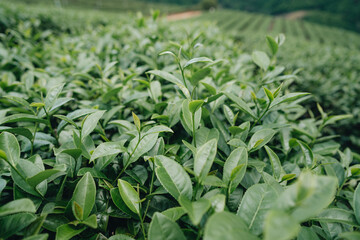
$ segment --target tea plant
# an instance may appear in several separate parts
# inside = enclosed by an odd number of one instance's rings
[[[316,108],[321,118],[313,118],[301,104],[313,96],[303,92],[290,92],[289,86],[297,73],[276,64],[277,55],[285,41],[284,35],[265,38],[270,54],[255,50],[251,54],[243,53],[232,40],[220,35],[217,29],[202,32],[203,25],[190,27],[186,32],[157,21],[158,12],[149,20],[140,17],[117,24],[95,25],[90,31],[78,29],[70,34],[62,31],[38,30],[32,20],[18,21],[2,33],[0,54],[3,58],[0,67],[1,80],[0,121],[0,238],[7,239],[221,239],[359,239],[360,215],[360,188],[358,184],[360,167],[349,148],[345,148],[336,142],[337,137],[324,132],[325,127],[350,116],[326,113],[319,104]],[[42,31],[51,31],[42,36]]]

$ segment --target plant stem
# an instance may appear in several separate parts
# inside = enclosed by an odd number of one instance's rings
[[[34,147],[34,143],[35,139],[38,126],[38,123],[36,123],[35,126],[34,134],[31,142],[31,149],[30,156],[34,155],[33,154]]]
[[[192,128],[193,132],[193,135],[194,145],[196,149],[196,139],[195,130],[196,132],[195,125],[195,113],[192,113],[192,124],[193,130]]]
[[[118,175],[112,184],[114,185],[116,182],[124,172],[130,164],[131,163],[126,163],[126,164],[122,170]],[[139,144],[142,139],[140,136],[141,136],[139,131],[139,139],[135,147],[132,152],[129,156],[129,159],[127,160],[131,160],[130,159],[134,153],[137,148]]]
[[[58,137],[53,128],[51,124],[50,116],[46,110],[46,109],[44,106],[43,108],[47,117],[48,125],[52,133],[55,138],[57,146],[58,145],[59,145]]]
[[[152,193],[154,180],[155,170],[155,166],[154,162],[152,162],[153,166],[153,168],[151,180],[150,186],[149,195]],[[147,205],[144,213],[143,220],[144,221],[146,217],[146,216],[150,203],[150,201],[152,200],[148,199]]]
[[[140,213],[139,212],[139,216],[141,225],[142,232],[144,237],[144,239],[146,239],[145,228],[144,227],[143,220]]]
[[[199,184],[200,186],[199,182],[196,182],[196,184],[194,190],[193,196],[193,200],[196,200],[196,196],[199,188]]]
[[[271,103],[269,101],[269,103],[266,108],[262,114],[253,124],[250,129],[250,132],[253,128],[254,127],[255,127],[258,122],[262,120],[262,119],[268,111]]]

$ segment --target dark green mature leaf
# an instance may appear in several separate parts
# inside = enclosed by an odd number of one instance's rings
[[[155,213],[149,227],[149,232],[148,234],[149,240],[184,240],[186,239],[183,233],[178,225],[173,221],[164,215],[160,213]]]
[[[213,162],[217,151],[217,141],[216,139],[212,139],[206,143],[199,148],[195,156],[194,163],[194,172],[200,183],[203,181],[209,172],[211,168]]]
[[[273,205],[278,196],[276,192],[267,184],[257,184],[252,186],[246,191],[244,196],[238,209],[237,213],[245,222],[253,234],[258,235],[262,233],[264,222],[265,217],[270,209]]]
[[[67,207],[68,208],[72,208],[72,205],[74,201],[83,209],[83,219],[80,220],[82,220],[87,218],[90,214],[95,203],[96,190],[96,186],[94,180],[92,176],[88,171],[80,180],[77,184],[74,191],[72,198]]]
[[[182,195],[190,199],[192,198],[193,190],[191,180],[190,178],[182,166],[175,161],[167,157],[163,156],[155,156],[155,162],[157,167],[156,170],[156,175],[158,179],[165,189],[176,199],[177,199]]]
[[[119,191],[121,196],[126,205],[130,210],[139,215],[140,213],[140,200],[138,192],[131,186],[131,184],[123,180],[119,179],[118,182]]]
[[[265,221],[264,232],[264,239],[267,240],[275,240],[273,239],[282,240],[290,240],[294,238],[298,233],[300,230],[300,224],[290,215],[284,212],[275,210],[270,210],[266,217]]]
[[[34,214],[30,213],[16,213],[11,215],[0,217],[0,238],[6,239],[18,233],[23,229],[28,226],[34,221],[36,220],[36,216]]]
[[[35,206],[31,200],[26,198],[22,199],[14,200],[0,207],[0,217],[7,215],[23,212],[35,213],[36,211]]]
[[[179,199],[179,202],[182,207],[186,212],[189,215],[190,219],[194,225],[198,225],[200,222],[203,216],[211,206],[211,204],[209,200],[203,198],[198,200],[194,202],[192,202],[185,196],[181,195]]]
[[[240,217],[228,212],[219,212],[221,213],[216,213],[211,216],[208,220],[205,226],[204,240],[216,240],[220,239],[225,240],[244,239],[251,240],[257,240],[258,238],[250,233],[250,232],[246,225]]]
[[[0,150],[2,150],[5,155],[5,156],[0,155],[1,159],[2,158],[6,157],[6,161],[13,166],[14,166],[19,162],[20,156],[20,149],[19,144],[16,138],[13,134],[6,132],[4,132],[0,134]]]

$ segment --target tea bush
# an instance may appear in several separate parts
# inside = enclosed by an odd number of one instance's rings
[[[40,29],[29,20],[12,20],[16,24],[2,32],[0,50],[1,99],[0,104],[0,238],[5,239],[204,239],[359,239],[360,215],[360,189],[358,185],[360,166],[350,150],[336,142],[337,138],[322,130],[350,116],[328,114],[318,105],[321,118],[313,118],[301,104],[313,97],[305,92],[290,92],[289,87],[297,73],[276,64],[277,54],[282,51],[285,36],[267,37],[266,41],[270,54],[256,50],[249,54],[242,51],[238,44],[216,29],[196,24],[183,28],[157,20],[158,12],[150,19],[126,17],[117,23],[91,25],[70,33],[66,31],[54,33],[51,29]]]

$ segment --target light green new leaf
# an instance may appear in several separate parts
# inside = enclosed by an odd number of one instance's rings
[[[126,204],[122,198],[120,194],[119,188],[112,188],[110,191],[111,196],[112,200],[116,206],[117,207],[123,212],[131,216],[136,219],[138,219],[139,216],[134,213],[133,211],[128,208]]]
[[[82,124],[81,135],[82,140],[91,133],[93,132],[93,131],[96,127],[99,121],[105,112],[106,111],[98,111],[96,112],[91,114],[86,117]]]
[[[281,103],[292,102],[300,98],[302,98],[309,95],[311,93],[298,92],[296,93],[290,93],[285,95],[281,97],[275,98],[273,102],[270,105],[269,109],[270,109],[275,106],[281,104]]]
[[[176,199],[177,199],[182,195],[186,196],[187,198],[191,199],[193,192],[192,184],[191,180],[189,176],[181,165],[172,159],[164,156],[155,156],[155,162],[157,167],[155,171],[158,179],[164,188]]]
[[[172,129],[166,126],[162,125],[157,125],[159,126],[155,126],[151,128],[144,133],[143,132],[143,136],[146,136],[150,134],[157,133],[165,132],[169,132],[173,133]]]
[[[300,230],[300,225],[293,217],[286,213],[281,211],[270,210],[266,217],[265,221],[264,232],[264,240],[290,240],[294,238],[298,233]]]
[[[280,180],[281,175],[285,173],[283,169],[279,158],[276,154],[272,149],[265,145],[265,149],[269,157],[273,172],[273,175],[276,180]]]
[[[167,72],[159,70],[154,70],[146,72],[149,73],[164,79],[165,80],[166,80],[174,84],[178,84],[182,85],[183,83],[182,81],[173,75]]]
[[[264,91],[268,98],[270,102],[274,100],[274,97],[271,91],[265,87],[263,87]]]
[[[234,95],[234,94],[227,92],[223,92],[227,97],[235,103],[240,110],[249,115],[254,119],[258,119],[257,118],[249,106],[239,97]]]
[[[248,144],[248,150],[252,152],[255,151],[259,149],[268,143],[272,138],[275,135],[276,131],[272,129],[268,129],[264,128],[266,129],[262,129],[254,133],[250,140]]]
[[[270,64],[270,60],[266,53],[261,51],[254,51],[252,54],[252,59],[256,65],[257,65],[265,71],[267,70]]]
[[[238,209],[237,214],[245,221],[252,233],[257,235],[261,234],[263,230],[264,220],[266,215],[271,207],[272,207],[278,196],[274,189],[267,184],[257,184],[252,186],[246,191],[244,196]]]
[[[278,50],[278,45],[276,41],[270,36],[266,36],[266,42],[271,51],[271,52],[274,56],[277,52]]]
[[[122,152],[126,152],[126,149],[121,142],[104,142],[106,143],[101,143],[93,152],[90,159],[90,163],[101,157],[103,157],[111,155],[118,154]]]
[[[0,150],[4,151],[3,152],[0,156],[2,158],[6,157],[6,161],[13,166],[15,166],[18,162],[20,158],[20,147],[18,142],[16,138],[13,134],[6,132],[4,132],[0,134]],[[2,155],[6,154],[5,155],[5,156]]]
[[[348,240],[356,240],[360,239],[360,232],[343,232],[345,233],[340,233],[339,236],[341,239]]]
[[[129,146],[127,150],[128,150],[128,153],[133,153],[130,158],[125,164],[126,165],[134,162],[140,158],[143,155],[151,150],[156,143],[158,138],[158,133],[152,133],[142,137],[138,145],[138,141],[139,137],[138,136],[131,141]]]
[[[163,216],[164,215],[173,221],[176,221],[182,217],[186,212],[182,207],[173,207],[175,208],[170,208],[162,212]]]
[[[119,191],[121,196],[126,205],[130,210],[139,215],[140,213],[140,200],[138,192],[131,186],[131,184],[123,180],[119,179],[118,182]]]
[[[97,227],[97,218],[95,214],[91,215],[81,223],[84,224],[94,229],[98,228]]]
[[[202,100],[193,100],[191,101],[190,101],[189,105],[189,109],[192,114],[193,114],[198,110],[199,110],[204,103],[204,101]]]
[[[47,240],[49,236],[48,235],[47,233],[43,234],[39,234],[24,238],[23,240]]]
[[[301,228],[298,234],[297,239],[298,240],[310,240],[308,239],[315,240],[320,240],[320,239],[315,232],[311,227],[301,227]]]
[[[250,233],[250,232],[246,225],[240,217],[233,214],[229,212],[219,212],[221,213],[216,213],[212,215],[208,220],[205,226],[204,236],[203,240],[234,240],[238,239],[255,240],[260,240],[257,237]]]
[[[133,120],[136,127],[138,131],[139,133],[141,129],[141,123],[139,117],[133,112],[132,111]]]
[[[135,240],[135,239],[127,235],[123,234],[118,234],[114,235],[107,239],[110,240]]]
[[[26,198],[22,199],[20,199],[14,200],[0,207],[0,217],[7,215],[8,215],[21,212],[26,212],[35,213],[36,211],[35,205],[34,204],[30,199]]]
[[[87,228],[85,227],[79,228],[75,228],[74,226],[67,224],[66,224],[59,226],[56,230],[56,240],[68,240],[84,231]]]
[[[181,195],[179,199],[179,202],[188,215],[190,219],[194,225],[198,225],[200,222],[203,216],[211,206],[211,202],[207,199],[199,199],[198,201],[192,202],[186,197],[182,195]]]
[[[8,132],[16,135],[20,135],[25,137],[31,141],[33,139],[33,135],[31,131],[29,129],[21,127],[12,128],[8,127],[0,127],[0,132]]]
[[[360,224],[360,185],[359,183],[356,189],[355,189],[353,201],[354,213],[358,223]]]
[[[223,172],[223,181],[227,184],[229,184],[231,180],[231,175],[233,171],[237,166],[242,165],[244,165],[243,166],[236,175],[234,179],[232,181],[230,186],[229,192],[232,193],[242,180],[246,172],[248,160],[248,155],[247,150],[243,147],[239,147],[232,151],[228,158],[227,159],[224,165]]]
[[[210,74],[211,70],[212,69],[207,67],[202,69],[201,69],[193,74],[192,75],[190,79],[190,83],[191,82],[193,86],[196,86],[200,80],[204,79],[204,78]],[[215,93],[216,95],[216,91],[215,89]]]
[[[217,141],[216,139],[212,139],[206,143],[199,148],[195,156],[194,163],[194,172],[199,182],[202,183],[202,182],[210,171],[212,164],[216,155],[217,149]]]
[[[300,146],[301,149],[305,158],[306,164],[309,168],[310,167],[314,164],[314,156],[312,151],[308,145],[304,142],[300,140],[296,139],[292,138],[294,139],[290,139],[289,143],[291,147],[298,146],[296,145]]]
[[[30,185],[34,187],[35,187],[39,184],[47,179],[48,179],[54,175],[59,173],[62,172],[65,174],[66,169],[66,165],[62,164],[60,165],[58,165],[52,169],[49,169],[42,171],[31,177],[26,179],[26,182]],[[56,175],[59,176],[61,175]]]
[[[71,202],[75,201],[83,210],[83,219],[80,220],[82,220],[87,218],[90,214],[95,203],[96,191],[96,186],[94,180],[92,176],[88,171],[80,180],[77,184],[74,191],[72,198],[69,204],[71,204],[69,207],[71,208],[73,203]]]
[[[149,227],[149,231],[148,234],[149,240],[186,240],[186,239],[183,233],[178,225],[173,221],[164,215],[160,213],[156,212],[153,216],[152,220]]]
[[[59,84],[51,88],[47,93],[45,100],[44,99],[46,111],[49,113],[55,102],[58,98],[63,89],[63,88],[65,84],[63,83],[61,84]]]
[[[346,224],[357,227],[360,227],[360,224],[357,222],[353,212],[338,208],[331,208],[323,210],[319,215],[315,217],[310,219],[322,222],[326,222],[341,223]]]
[[[206,57],[197,57],[199,58],[194,58],[185,63],[184,67],[183,67],[184,69],[191,65],[195,63],[204,62],[213,62],[212,60]]]
[[[318,176],[313,174],[309,172],[303,172],[300,176],[297,182],[289,187],[281,194],[276,203],[276,208],[282,210],[286,211],[291,212],[291,216],[298,222],[302,222],[312,217],[316,216],[333,201],[338,183],[336,177],[324,176]]]
[[[33,115],[20,113],[21,114],[15,114],[5,117],[1,119],[0,120],[0,125],[6,123],[10,123],[27,122],[33,122],[42,123],[46,124],[47,122],[46,120],[39,117]]]

